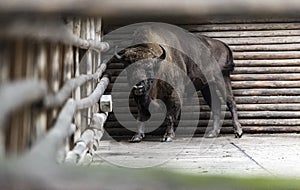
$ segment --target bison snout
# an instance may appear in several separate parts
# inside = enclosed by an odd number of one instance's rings
[[[133,86],[133,89],[134,95],[138,96],[145,95],[146,91],[145,87],[141,85],[135,86],[137,85]]]

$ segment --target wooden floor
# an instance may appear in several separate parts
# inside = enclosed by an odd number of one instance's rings
[[[113,167],[146,168],[150,168],[155,167],[183,172],[200,174],[237,175],[241,176],[246,175],[296,176],[300,177],[300,134],[265,134],[253,135],[247,134],[241,139],[235,139],[233,135],[224,135],[216,139],[205,139],[201,137],[194,137],[193,139],[185,138],[178,138],[174,141],[170,143],[162,143],[157,139],[149,139],[137,144],[133,144],[126,141],[117,142],[113,140],[106,140],[102,141],[100,146],[93,159],[92,165],[97,165]]]

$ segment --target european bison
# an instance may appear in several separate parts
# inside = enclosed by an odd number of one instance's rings
[[[234,68],[232,53],[228,46],[221,42],[205,36],[196,36],[180,28],[171,25],[159,23],[151,23],[144,26],[138,26],[133,36],[133,46],[127,48],[115,54],[115,58],[127,65],[134,63],[138,65],[127,70],[129,86],[133,86],[133,95],[138,107],[138,132],[132,137],[131,142],[139,142],[145,137],[144,130],[144,121],[148,120],[150,116],[149,107],[150,101],[155,102],[158,98],[166,104],[167,112],[166,116],[167,128],[162,141],[171,141],[175,136],[174,123],[179,119],[183,96],[185,92],[189,95],[191,87],[201,92],[205,100],[212,110],[213,116],[212,128],[205,137],[217,137],[220,131],[221,125],[221,101],[217,91],[221,93],[232,115],[234,132],[236,137],[241,137],[243,133],[238,118],[235,101],[232,92],[230,74]],[[186,80],[184,76],[179,72],[175,71],[170,63],[179,68],[188,76],[190,80]],[[166,81],[171,81],[169,85]]]

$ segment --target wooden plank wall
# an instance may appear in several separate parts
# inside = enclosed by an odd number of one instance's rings
[[[179,26],[184,28],[190,31],[196,35],[206,35],[213,38],[218,39],[228,44],[233,51],[234,61],[236,65],[235,70],[231,76],[233,89],[237,105],[240,121],[243,127],[246,132],[300,132],[300,126],[300,49],[300,20],[291,20],[287,19],[277,20],[254,20],[249,19],[244,21],[236,20],[227,21],[221,20],[210,21],[194,24],[180,24]],[[106,130],[112,135],[130,135],[133,133],[122,128],[116,120],[113,114],[111,114],[106,124]],[[202,111],[198,126],[197,133],[202,133],[205,129],[210,115],[208,107],[205,105],[201,107]],[[223,132],[232,132],[231,117],[227,111],[223,126]],[[123,68],[123,65],[116,63],[107,67],[112,72],[115,78]],[[117,42],[127,38],[132,34],[120,34],[109,39]],[[134,114],[137,112],[132,99],[129,100]],[[115,100],[115,104],[123,103],[125,105],[127,100]],[[117,26],[107,26],[107,32]],[[136,122],[128,122],[134,126]],[[126,82],[126,78],[124,78],[124,83]]]
[[[90,51],[86,54],[87,50],[65,43],[61,43],[56,40],[47,39],[43,40],[25,37],[4,39],[1,35],[0,38],[0,85],[19,80],[29,79],[46,82],[48,87],[48,95],[57,93],[68,80],[82,74],[87,74],[95,72],[100,63],[100,58],[98,52]],[[44,137],[50,127],[55,123],[58,113],[63,105],[58,106],[44,107],[41,102],[35,102],[11,113],[6,120],[4,130],[0,130],[0,155],[11,154],[20,154],[31,148],[39,138]],[[101,29],[101,18],[92,17],[90,18],[74,18],[66,19],[65,22],[69,30],[83,39],[89,40],[100,41]],[[98,111],[98,107],[94,109],[90,108],[79,111],[73,121],[76,126],[74,141],[78,139],[82,131],[85,130],[89,123],[93,113]],[[80,99],[85,97],[90,94],[95,87],[96,81],[94,80],[78,88],[72,95],[75,99]]]

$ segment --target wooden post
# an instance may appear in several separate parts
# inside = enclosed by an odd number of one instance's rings
[[[20,111],[15,112],[11,117],[11,124],[12,125],[7,128],[9,134],[7,151],[8,149],[10,153],[15,154],[20,153],[20,145],[22,141],[22,134],[20,130],[21,125],[22,127],[23,121],[23,116],[22,111],[18,110]],[[24,71],[27,69],[23,67],[26,65],[23,63],[24,55],[24,40],[18,40],[15,44],[15,48],[14,52],[15,56],[14,62],[12,68],[11,76],[13,80],[20,79],[24,76]]]
[[[88,128],[82,133],[81,138],[77,141],[75,147],[71,150],[73,151],[68,152],[67,156],[65,160],[66,163],[74,164],[79,163],[84,159],[84,157],[89,150],[92,151],[92,145],[95,143],[99,143],[98,141],[101,139],[104,132],[103,126],[108,116],[104,113],[94,113],[93,116],[90,126],[90,128]],[[93,141],[97,140],[96,141],[96,142]]]
[[[50,44],[50,63],[48,66],[48,81],[49,89],[50,93],[56,93],[59,89],[60,78],[59,75],[59,48],[57,44]],[[57,109],[53,109],[53,110],[48,111],[48,117],[47,115],[48,120],[47,127],[48,127],[52,126],[54,119],[57,115]]]
[[[11,64],[10,55],[11,45],[8,44],[8,43],[1,40],[0,43],[2,43],[4,47],[0,49],[0,63],[1,61],[0,68],[0,84],[2,84],[9,80],[10,74],[10,68]],[[5,154],[5,140],[6,138],[5,129],[1,128],[0,131],[0,160],[2,156],[3,158]],[[1,122],[0,126],[5,124]]]
[[[32,105],[27,105],[24,107],[23,114],[24,114],[23,118],[24,118],[22,127],[20,130],[22,131],[23,137],[22,136],[21,150],[22,152],[27,149],[28,149],[30,144],[32,144],[35,137],[34,136],[32,127],[32,119],[34,119],[34,116],[32,110],[33,109]],[[26,40],[26,45],[24,49],[25,53],[26,53],[23,61],[26,65],[25,75],[24,76],[26,79],[33,78],[34,58],[34,54],[35,48],[34,44],[30,43],[29,44]]]
[[[36,66],[34,70],[34,77],[39,80],[47,80],[47,59],[48,55],[46,46],[47,45],[39,43],[41,44],[38,44],[37,49]],[[41,108],[35,110],[36,113],[34,115],[36,116],[33,126],[35,127],[36,133],[36,140],[38,140],[46,133],[47,127],[47,111]]]
[[[88,49],[85,56],[87,56],[86,61],[86,74],[92,74],[93,72],[93,59],[92,50],[90,49]],[[92,19],[88,18],[86,20],[86,40],[91,40],[92,38],[91,33],[92,35],[91,26]],[[92,93],[93,89],[93,81],[89,81],[86,85],[86,96],[88,96]],[[87,108],[87,123],[86,127],[88,126],[92,117],[92,110],[89,106],[89,108]]]
[[[81,112],[79,111],[77,111],[75,117],[75,121],[76,129],[74,135],[74,142],[75,142],[80,138],[81,132],[81,127],[80,127],[82,122],[81,119]],[[80,63],[79,48],[77,47],[75,47],[75,63],[74,67],[75,73],[74,72],[75,77],[78,77],[80,74]],[[81,31],[81,19],[77,18],[74,19],[73,31],[74,35],[78,36],[79,38]],[[81,92],[80,87],[77,87],[75,91],[75,95],[73,95],[73,96],[75,100],[79,100],[81,97]]]

